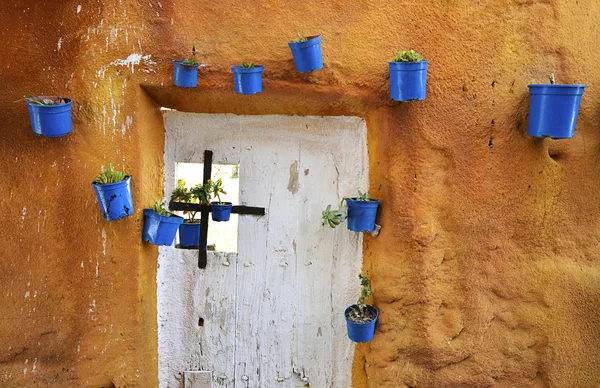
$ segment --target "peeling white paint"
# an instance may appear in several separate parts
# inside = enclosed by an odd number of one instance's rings
[[[106,256],[106,246],[107,236],[106,231],[103,227],[102,232],[102,239],[103,255]]]
[[[129,55],[126,59],[117,59],[110,63],[111,66],[129,67],[132,73],[134,72],[134,67],[141,64],[148,65],[154,65],[157,63],[151,60],[151,55],[143,55],[138,53],[134,53]]]

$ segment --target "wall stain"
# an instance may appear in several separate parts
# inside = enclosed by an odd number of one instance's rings
[[[287,189],[293,194],[297,194],[299,187],[299,171],[298,169],[299,165],[298,161],[293,161],[295,162],[291,164],[290,169],[290,173],[288,185]]]

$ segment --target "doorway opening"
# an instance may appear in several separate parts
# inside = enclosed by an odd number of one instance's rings
[[[265,216],[239,216],[237,222],[237,250],[208,252],[206,269],[197,269],[197,252],[166,247],[159,247],[159,266],[157,273],[159,352],[159,379],[161,387],[180,386],[185,371],[211,371],[214,387],[239,387],[254,386],[285,387],[309,384],[314,387],[350,386],[354,344],[347,338],[343,313],[345,307],[354,302],[359,292],[357,276],[362,266],[362,234],[350,232],[343,225],[335,229],[322,226],[321,212],[329,204],[339,204],[342,198],[368,188],[368,163],[365,120],[357,117],[285,116],[281,115],[241,116],[230,114],[202,114],[167,111],[163,113],[165,127],[165,193],[170,193],[189,162],[196,164],[193,171],[200,171],[204,150],[213,150],[213,165],[225,165],[223,174],[238,175],[224,186],[225,191],[237,192],[239,205],[265,207]],[[188,184],[201,181],[201,177],[190,176]]]

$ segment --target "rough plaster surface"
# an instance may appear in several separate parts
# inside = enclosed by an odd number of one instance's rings
[[[0,383],[9,386],[109,387],[158,385],[156,273],[158,250],[140,242],[141,209],[163,195],[164,128],[158,106],[207,113],[329,115],[361,116],[367,120],[371,193],[383,201],[379,222],[384,228],[378,239],[364,238],[364,268],[370,272],[381,319],[374,341],[356,348],[353,371],[354,387],[592,387],[600,385],[600,332],[598,249],[600,175],[598,87],[600,54],[597,47],[600,4],[590,0],[435,0],[383,2],[261,1],[255,2],[171,0],[115,0],[61,1],[7,0],[0,3],[0,77],[2,84],[0,119],[0,206],[0,258]],[[558,81],[587,83],[574,139],[559,141],[530,139],[526,136],[527,82],[545,82],[547,71],[555,71]],[[100,219],[90,183],[104,163],[112,160],[132,173],[136,215],[110,224]],[[427,101],[407,104],[389,103],[386,62],[399,48],[419,50],[430,61]],[[65,95],[74,98],[74,133],[63,139],[41,139],[31,134],[25,104],[12,102],[28,93]],[[295,73],[286,41],[302,29],[308,34],[323,33],[324,70],[304,75]],[[263,95],[234,96],[229,66],[245,59],[265,64]],[[183,90],[170,86],[171,60],[184,56],[194,44],[203,63],[197,90]]]
[[[334,230],[321,224],[321,211],[329,204],[338,205],[342,198],[369,184],[365,120],[349,117],[248,116],[199,114],[165,112],[165,192],[170,194],[176,181],[176,162],[202,163],[204,149],[213,150],[213,162],[219,164],[240,164],[240,202],[245,205],[265,207],[265,217],[239,216],[238,253],[209,252],[207,269],[197,269],[197,251],[178,250],[171,247],[160,248],[158,273],[159,381],[161,387],[178,387],[186,370],[213,371],[215,387],[285,387],[310,385],[316,387],[347,387],[351,385],[351,370],[354,345],[347,337],[343,312],[346,307],[355,302],[360,291],[357,277],[362,265],[362,235],[348,231],[344,225]],[[202,328],[198,323],[200,316],[204,319]]]

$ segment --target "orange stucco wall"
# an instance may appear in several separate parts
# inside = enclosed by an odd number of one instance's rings
[[[382,200],[381,236],[365,240],[365,270],[371,275],[380,321],[374,341],[357,347],[353,371],[354,387],[591,387],[600,385],[600,281],[599,264],[600,136],[598,31],[600,4],[591,0],[529,0],[279,1],[99,0],[63,1],[5,0],[0,6],[0,79],[2,83],[0,119],[0,237],[0,386],[116,387],[157,385],[155,274],[157,249],[141,243],[141,209],[162,195],[163,130],[159,106],[189,111],[252,114],[358,115],[367,119],[371,174],[371,195]],[[529,82],[545,82],[548,71],[555,72],[559,83],[587,82],[575,137],[569,141],[537,140],[526,136]],[[396,51],[412,47],[430,60],[427,101],[407,104],[389,102],[386,63]],[[109,160],[133,174],[134,216],[109,224],[100,217],[90,183]],[[73,98],[74,132],[63,139],[45,139],[32,135],[25,104],[12,102],[28,94],[64,94]],[[324,70],[304,75],[296,74],[286,42],[302,29],[308,34],[323,33]],[[233,95],[229,66],[244,60],[265,64],[264,94],[250,97]],[[171,60],[184,56],[194,44],[204,67],[196,91],[171,87]]]

